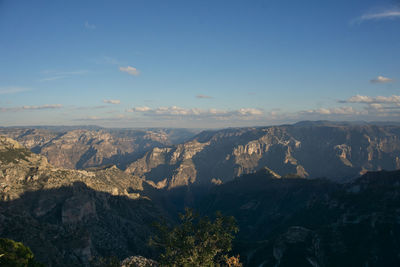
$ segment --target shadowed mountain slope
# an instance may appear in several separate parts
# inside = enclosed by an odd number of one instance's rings
[[[85,266],[104,257],[116,256],[122,259],[133,254],[150,255],[151,251],[146,244],[152,231],[151,223],[160,219],[163,214],[143,192],[143,180],[125,173],[115,167],[91,171],[72,170],[56,168],[47,163],[46,158],[31,152],[14,140],[0,136],[0,236],[20,241],[29,246],[40,261],[50,266]]]
[[[247,266],[398,266],[400,262],[400,200],[400,171],[382,171],[368,173],[350,183],[344,184],[336,184],[327,180],[277,179],[267,173],[261,173],[245,175],[231,182],[217,187],[196,204],[198,210],[205,214],[211,215],[219,209],[225,214],[234,216],[238,222],[240,230],[235,248]]]

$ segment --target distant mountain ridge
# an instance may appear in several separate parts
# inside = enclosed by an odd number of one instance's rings
[[[107,129],[91,126],[85,127],[81,129],[74,127],[61,127],[17,128],[0,128],[0,134],[16,140],[32,151],[46,156],[49,162],[58,167],[74,169],[82,169],[107,165],[118,165],[118,167],[123,169],[128,164],[140,157],[147,151],[154,147],[162,147],[182,142],[192,137],[195,132],[184,129],[154,129],[150,130],[114,129]]]
[[[390,170],[400,169],[400,126],[393,122],[385,122],[378,125],[366,122],[304,121],[291,125],[260,127],[230,128],[218,130],[206,130],[196,134],[192,130],[176,129],[151,129],[143,130],[121,129],[103,129],[93,130],[81,129],[63,130],[4,128],[0,128],[0,134],[15,139],[34,152],[46,156],[49,162],[54,166],[73,169],[87,169],[115,165],[129,174],[133,174],[149,181],[159,188],[171,188],[196,184],[205,184],[227,182],[243,174],[252,173],[265,166],[281,176],[293,175],[305,178],[325,177],[339,181],[350,179],[366,172],[383,169]]]
[[[265,127],[232,128],[213,131],[203,131],[191,140],[182,144],[161,148],[155,148],[147,153],[141,158],[127,166],[126,171],[153,181],[160,188],[165,187],[169,188],[196,183],[201,184],[207,184],[212,180],[229,181],[243,174],[252,173],[263,167],[267,167],[282,176],[292,174],[306,178],[326,177],[337,180],[349,179],[369,171],[385,169],[390,170],[400,169],[400,126],[380,126],[365,124],[359,125],[322,122],[303,122],[299,124]]]

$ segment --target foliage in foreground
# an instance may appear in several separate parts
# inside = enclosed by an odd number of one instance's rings
[[[234,238],[234,234],[238,232],[238,228],[234,217],[227,217],[218,212],[214,221],[209,220],[207,217],[201,218],[190,209],[186,209],[186,214],[180,214],[181,223],[173,228],[169,227],[165,224],[156,224],[159,234],[158,236],[150,240],[150,244],[158,247],[164,252],[160,255],[159,262],[162,266],[242,266],[239,262],[239,257],[230,257],[226,254],[232,250],[232,241]]]
[[[34,255],[30,249],[22,244],[21,242],[17,242],[9,239],[4,238],[0,238],[0,266],[19,267],[25,266],[34,267],[40,267],[45,266],[35,261]]]

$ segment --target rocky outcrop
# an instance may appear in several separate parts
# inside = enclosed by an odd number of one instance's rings
[[[155,147],[163,147],[186,140],[195,134],[191,131],[183,129],[171,130],[165,129],[143,130],[109,130],[105,129],[95,130],[80,129],[66,130],[26,129],[12,128],[1,128],[0,134],[14,139],[34,152],[44,155],[53,166],[74,169],[82,169],[107,165],[118,165],[118,167],[123,168],[129,163],[143,156],[145,152]]]
[[[400,168],[400,126],[385,126],[318,123],[301,123],[296,125],[292,125],[252,128],[227,129],[216,131],[205,131],[196,136],[192,141],[176,146],[164,148],[154,148],[143,157],[127,166],[126,172],[134,174],[152,181],[159,187],[165,187],[170,188],[194,183],[205,184],[215,181],[227,182],[241,175],[252,173],[262,168],[267,167],[281,176],[289,175],[307,178],[325,177],[339,181],[353,178],[368,171],[385,169],[392,170]]]
[[[131,257],[127,258],[121,262],[121,267],[158,267],[159,265],[156,261],[149,259],[146,258],[142,256],[133,256]]]
[[[195,164],[192,158],[210,144],[207,142],[201,143],[196,140],[192,141],[169,148],[155,148],[139,160],[129,165],[125,172],[133,174],[143,178],[147,177],[150,182],[157,188],[170,188],[189,185],[195,183],[197,176],[197,172]]]
[[[115,166],[103,169],[90,171],[64,169],[55,167],[48,163],[46,158],[31,152],[13,140],[5,137],[0,137],[0,200],[12,200],[17,198],[23,193],[28,190],[39,190],[57,188],[64,186],[69,186],[76,182],[82,182],[94,190],[106,192],[116,195],[123,195],[132,198],[137,198],[140,194],[133,192],[142,190],[142,186],[143,180],[139,178],[126,173],[120,170]]]
[[[22,241],[30,247],[39,260],[49,266],[96,266],[100,258],[116,256],[122,258],[139,253],[143,255],[149,254],[152,250],[147,245],[148,238],[153,230],[151,224],[161,218],[161,211],[155,207],[150,199],[142,194],[144,180],[126,173],[114,166],[109,168],[88,171],[57,168],[48,163],[45,157],[33,153],[12,139],[0,136],[0,236]]]

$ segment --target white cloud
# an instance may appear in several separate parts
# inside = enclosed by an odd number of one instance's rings
[[[350,99],[343,101],[339,101],[342,103],[391,103],[400,104],[400,96],[398,95],[393,95],[388,97],[382,96],[371,97],[369,96],[356,95],[349,98]]]
[[[125,72],[129,74],[134,76],[138,76],[140,73],[136,68],[131,66],[126,66],[128,67],[119,67],[119,69],[121,72]]]
[[[53,76],[51,77],[50,77],[39,79],[40,82],[48,81],[52,81],[62,79],[68,77],[66,76]]]
[[[0,111],[5,112],[14,112],[28,110],[36,110],[55,109],[59,109],[63,107],[63,105],[59,104],[46,104],[37,106],[35,105],[33,106],[27,105],[19,107],[3,108],[0,109]]]
[[[364,115],[368,115],[370,118],[375,116],[375,118],[381,117],[392,118],[395,116],[399,115],[400,107],[400,95],[384,96],[378,96],[370,97],[372,96],[355,95],[344,101],[338,101],[341,103],[355,104],[359,104],[363,105],[364,109],[358,113]]]
[[[242,108],[238,110],[239,114],[244,115],[261,115],[264,113],[261,110],[252,108]]]
[[[111,116],[105,117],[107,116],[89,116],[81,118],[74,119],[74,121],[111,121],[119,121],[125,119],[127,119],[125,115],[121,114],[116,114],[118,115]]]
[[[341,101],[339,102],[346,103],[371,103],[373,102],[373,98],[368,96],[356,95],[351,97],[347,100]]]
[[[144,106],[142,107],[135,107],[131,109],[128,109],[127,112],[144,112],[152,110],[150,107]]]
[[[197,97],[195,98],[202,99],[212,99],[213,97],[206,95],[200,94],[195,96]]]
[[[0,95],[13,94],[24,92],[31,91],[31,89],[30,88],[18,87],[0,87]]]
[[[58,109],[64,107],[60,104],[45,104],[47,105],[33,106],[22,106],[22,109],[25,110],[33,110],[50,109]]]
[[[41,79],[39,79],[40,82],[51,81],[67,78],[74,76],[76,76],[86,74],[90,71],[86,70],[82,70],[70,71],[58,71],[50,70],[46,70],[41,72],[43,74],[48,77],[45,77]]]
[[[369,107],[376,110],[381,110],[383,109],[383,105],[378,103],[371,103],[370,102]]]
[[[85,21],[84,25],[86,29],[88,29],[92,30],[96,29],[96,25],[92,24],[91,24],[87,21]]]
[[[104,103],[112,104],[116,105],[121,103],[120,100],[117,100],[110,99],[106,100],[103,100]]]
[[[184,108],[176,106],[151,108],[146,106],[142,107],[137,107],[127,110],[127,112],[139,112],[145,115],[150,116],[163,116],[167,117],[174,116],[181,116],[203,118],[220,118],[218,119],[227,118],[231,118],[258,117],[263,115],[263,111],[259,109],[251,108],[243,108],[236,110],[221,110],[213,108],[209,109],[189,108]]]
[[[313,109],[305,111],[301,111],[300,114],[308,114],[327,115],[358,115],[362,113],[362,112],[354,110],[352,107],[338,107],[336,108],[325,108]]]
[[[400,18],[400,9],[396,8],[391,8],[393,9],[382,10],[384,11],[372,12],[364,14],[355,20],[355,21],[360,23],[361,22],[369,20],[374,20],[389,19],[393,19]]]
[[[378,77],[369,81],[372,83],[389,83],[393,81],[393,79],[382,76],[378,76]]]

